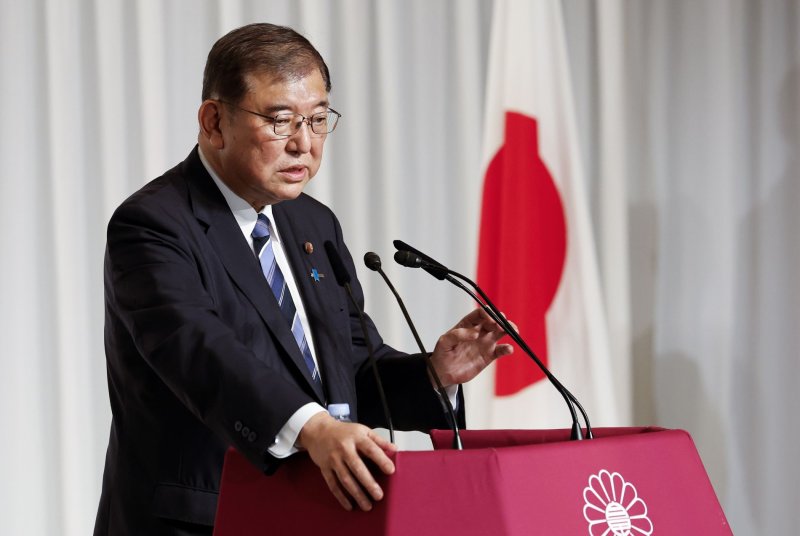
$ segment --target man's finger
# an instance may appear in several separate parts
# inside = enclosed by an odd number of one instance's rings
[[[372,503],[368,496],[364,493],[364,489],[354,475],[351,466],[356,467],[359,463],[369,476],[367,480],[372,480],[375,486],[377,486],[361,460],[356,456],[357,462],[344,460],[336,464],[334,470],[339,482],[346,491],[356,502],[361,509],[368,512],[372,507]],[[368,490],[370,487],[369,481],[363,484]],[[363,478],[363,473],[358,472]],[[382,491],[380,493],[382,497]]]
[[[512,354],[514,350],[513,346],[509,344],[500,344],[496,346],[495,353],[495,357],[498,358],[508,355]]]
[[[509,321],[514,330],[518,332],[518,327],[513,321]]]
[[[395,469],[394,464],[387,454],[387,451],[391,453],[396,452],[396,446],[384,438],[383,438],[371,430],[367,438],[372,441],[366,441],[358,446],[359,451],[365,456],[374,462],[383,473],[387,474],[393,474]]]
[[[497,327],[488,332],[492,336],[495,341],[497,341],[501,339],[507,335],[506,331],[502,328],[502,327],[498,326]]]
[[[469,313],[464,319],[468,321],[473,324],[478,324],[483,322],[487,320],[491,320],[490,317],[482,307],[478,307]]]
[[[329,489],[342,507],[349,511],[353,510],[353,506],[340,486],[338,478],[333,471],[327,470],[322,472],[323,477]]]
[[[356,480],[359,485],[361,490],[365,490],[370,495],[373,500],[377,501],[383,499],[383,491],[359,456],[345,460],[351,474]],[[365,498],[370,502],[368,497]]]
[[[480,331],[472,327],[458,327],[452,329],[440,337],[439,342],[447,346],[454,346],[460,342],[476,340],[480,335]]]

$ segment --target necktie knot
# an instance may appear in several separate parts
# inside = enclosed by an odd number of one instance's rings
[[[267,216],[263,214],[258,214],[258,218],[255,226],[251,234],[253,241],[254,250],[257,256],[260,256],[261,251],[270,237],[269,220]]]
[[[270,236],[269,225],[270,222],[267,216],[263,214],[258,214],[257,220],[256,224],[252,233],[252,238],[267,238]]]

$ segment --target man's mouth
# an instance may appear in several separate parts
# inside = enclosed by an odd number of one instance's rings
[[[280,172],[289,178],[295,180],[302,180],[306,175],[307,167],[300,165],[296,166],[293,166],[281,169]]]

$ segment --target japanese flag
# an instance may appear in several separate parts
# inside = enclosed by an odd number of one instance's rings
[[[483,160],[484,178],[477,279],[479,284],[512,322],[516,323],[523,338],[543,362],[582,403],[595,426],[617,424],[618,407],[609,352],[609,344],[587,203],[585,182],[579,146],[561,6],[557,0],[497,0],[495,4],[490,47]],[[468,421],[471,428],[568,428],[572,423],[564,401],[522,350],[515,347],[515,354],[501,359],[466,387]]]

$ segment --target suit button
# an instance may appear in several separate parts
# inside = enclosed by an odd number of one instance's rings
[[[253,442],[257,439],[257,435],[255,432],[251,432],[248,437],[248,441],[252,443]]]
[[[241,430],[241,432],[242,436],[246,438],[250,432],[250,429],[246,426],[244,426]]]
[[[242,430],[243,425],[241,421],[236,421],[234,425],[234,428],[236,432],[238,432]]]

